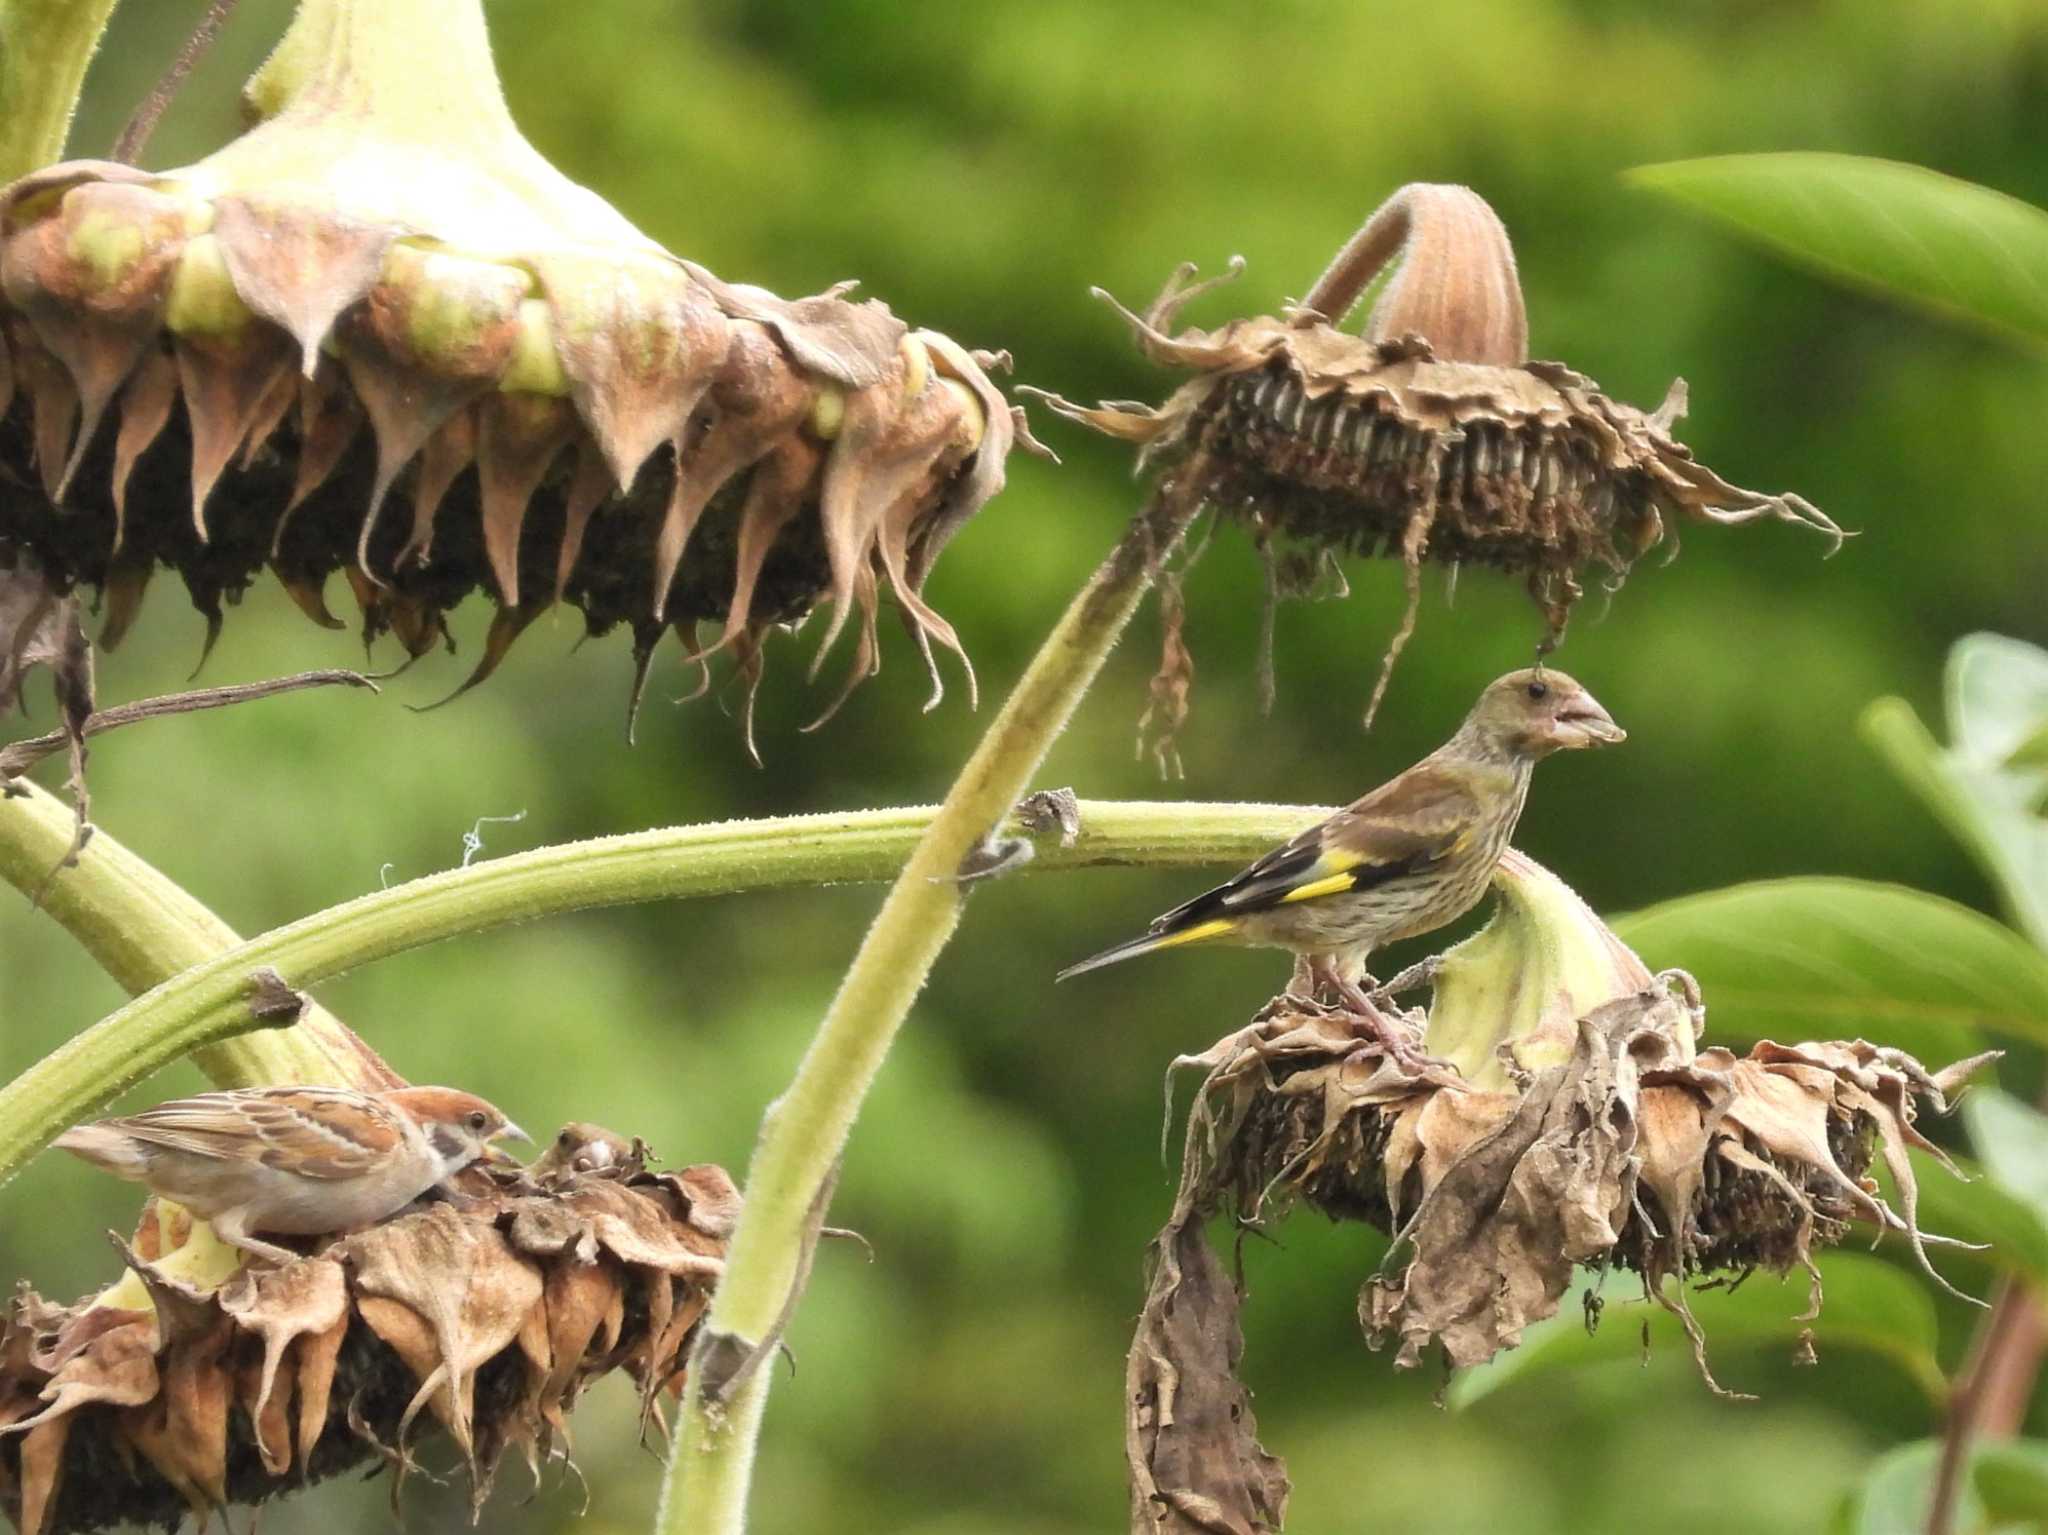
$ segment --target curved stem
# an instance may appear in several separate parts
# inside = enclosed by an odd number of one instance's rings
[[[115,0],[0,0],[0,185],[61,158],[87,67],[114,7]]]
[[[747,1180],[743,1212],[689,1371],[680,1432],[655,1526],[662,1535],[734,1535],[743,1530],[754,1447],[772,1370],[754,1367],[773,1345],[795,1303],[821,1204],[864,1096],[933,964],[957,925],[964,898],[956,871],[1015,805],[1099,670],[1161,564],[1199,509],[1199,497],[1179,489],[1203,482],[1199,463],[1161,487],[1053,629],[963,770],[893,886],[785,1094],[768,1109]]]
[[[298,1030],[249,1034],[260,1026],[248,1008],[248,978],[257,968],[274,968],[293,986],[307,987],[369,962],[448,938],[586,908],[773,888],[885,879],[894,874],[933,818],[929,806],[664,829],[534,850],[396,885],[258,936],[224,953],[196,946],[232,935],[211,914],[100,832],[78,866],[51,884],[45,907],[125,984],[141,982],[189,943],[199,962],[82,1033],[0,1091],[0,1182],[59,1132],[189,1050],[244,1036],[242,1047],[290,1039]],[[1027,869],[1144,865],[1189,866],[1246,860],[1324,813],[1308,806],[1081,802],[1082,832],[1071,848],[1047,844]],[[27,892],[40,885],[69,839],[71,813],[46,795],[0,801],[0,876]],[[283,1068],[260,1079],[274,1081],[294,1074]]]
[[[31,898],[40,893],[42,909],[69,932],[117,983],[134,995],[242,945],[243,940],[229,925],[158,870],[97,828],[75,868],[51,875],[70,849],[76,829],[72,808],[33,785],[15,779],[0,804],[0,877]],[[195,1062],[216,1086],[230,1088],[294,1082],[383,1087],[388,1072],[355,1034],[327,1011],[309,1002],[295,1025],[226,1038],[195,1050]]]
[[[1396,191],[1349,240],[1311,289],[1302,306],[1340,325],[1376,275],[1399,253],[1402,263],[1375,304],[1365,333],[1370,340],[1390,341],[1417,334],[1430,342],[1438,359],[1518,367],[1527,360],[1527,322],[1512,249],[1505,227],[1489,205],[1467,187],[1412,182]]]

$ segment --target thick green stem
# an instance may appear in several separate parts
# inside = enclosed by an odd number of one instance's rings
[[[0,0],[0,184],[60,159],[88,66],[116,0]]]
[[[734,1535],[743,1530],[754,1447],[772,1369],[739,1366],[771,1345],[795,1298],[822,1190],[828,1185],[864,1096],[935,960],[957,925],[965,895],[955,873],[1022,795],[1107,657],[1160,565],[1198,509],[1196,498],[1165,485],[1062,616],[981,741],[898,877],[784,1095],[768,1109],[746,1184],[746,1203],[688,1378],[679,1439],[656,1522],[660,1535]]]
[[[309,987],[360,965],[448,938],[578,909],[754,890],[885,879],[895,874],[934,816],[930,806],[665,829],[547,848],[477,863],[367,895],[210,956],[74,1038],[0,1092],[0,1182],[64,1128],[86,1117],[117,1093],[192,1050],[258,1028],[248,1006],[250,974],[270,966],[294,986]],[[1082,833],[1070,848],[1048,841],[1028,869],[1147,865],[1193,866],[1245,860],[1319,815],[1306,806],[1080,802]],[[88,846],[79,868],[61,873],[46,895],[45,906],[111,969],[122,953],[122,928],[164,898],[162,875],[115,869],[103,833]],[[28,892],[40,887],[63,847],[43,813],[18,800],[0,800],[0,875]],[[172,908],[189,915],[198,905],[183,894]],[[125,879],[153,887],[151,895],[123,889]],[[153,952],[169,952],[160,933]]]
[[[16,779],[9,797],[0,798],[0,878],[32,897],[40,895],[43,910],[74,936],[117,983],[134,995],[242,944],[242,938],[215,914],[156,869],[97,828],[77,867],[51,876],[71,846],[76,826],[71,808],[34,786]],[[195,1062],[217,1086],[228,1088],[295,1082],[359,1086],[375,1085],[374,1057],[366,1060],[362,1042],[334,1016],[310,1002],[295,1026],[240,1035],[195,1050]]]
[[[193,190],[209,192],[274,184],[321,184],[333,211],[425,230],[462,224],[466,253],[518,259],[571,242],[658,248],[607,203],[558,172],[522,137],[507,108],[493,61],[480,0],[302,0],[292,28],[243,93],[260,125],[211,156],[194,175]]]
[[[447,147],[467,146],[487,154],[498,149],[506,135],[517,135],[497,77],[479,0],[303,0],[281,44],[245,89],[250,105],[265,118],[291,108],[376,120],[387,134],[408,128]]]

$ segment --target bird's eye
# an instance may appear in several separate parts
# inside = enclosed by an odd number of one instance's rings
[[[571,1131],[566,1128],[559,1133],[557,1144],[565,1148],[574,1144],[574,1137]]]
[[[1540,680],[1534,680],[1527,684],[1526,691],[1528,697],[1532,700],[1541,700],[1547,696],[1550,690],[1547,684]]]
[[[489,1126],[489,1117],[485,1112],[478,1110],[470,1113],[467,1117],[467,1123],[472,1130],[481,1133]]]

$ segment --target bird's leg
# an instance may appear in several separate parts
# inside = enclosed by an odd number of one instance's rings
[[[244,1211],[234,1207],[213,1217],[210,1222],[215,1233],[224,1243],[282,1266],[300,1261],[302,1255],[289,1249],[263,1241],[246,1231]]]
[[[1337,961],[1330,956],[1318,956],[1311,960],[1312,972],[1318,984],[1330,987],[1345,1007],[1359,1019],[1368,1035],[1407,1075],[1423,1075],[1434,1063],[1402,1021],[1387,1016],[1357,981],[1346,975]]]

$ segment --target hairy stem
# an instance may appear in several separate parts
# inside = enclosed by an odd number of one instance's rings
[[[665,829],[551,847],[482,862],[378,891],[257,937],[223,953],[208,949],[200,961],[76,1037],[0,1092],[0,1182],[64,1128],[86,1117],[124,1089],[199,1046],[214,1045],[260,1027],[248,1006],[250,974],[273,967],[293,986],[308,987],[369,962],[436,942],[539,917],[596,907],[765,889],[887,879],[895,874],[934,816],[930,806]],[[1195,866],[1246,860],[1324,813],[1309,806],[1080,802],[1081,834],[1070,848],[1049,840],[1027,869],[1152,865]],[[161,877],[100,832],[75,868],[51,883],[45,907],[125,984],[148,980],[146,965],[175,958],[168,934],[229,933],[214,917],[203,931],[192,915],[204,909]],[[68,842],[71,813],[46,795],[0,801],[0,876],[27,892],[39,887]]]
[[[1059,620],[978,746],[898,876],[785,1094],[767,1111],[746,1184],[745,1207],[687,1379],[680,1434],[656,1522],[660,1535],[734,1535],[743,1530],[754,1448],[772,1370],[745,1367],[752,1354],[772,1347],[796,1298],[819,1194],[831,1178],[866,1092],[933,964],[957,925],[965,896],[956,873],[1017,802],[1088,688],[1155,575],[1199,508],[1198,498],[1176,487],[1201,483],[1198,467],[1163,485]]]
[[[76,825],[71,808],[35,786],[16,780],[0,803],[0,877],[25,894],[43,893],[42,909],[68,931],[118,984],[134,995],[243,944],[233,929],[172,880],[98,829],[75,868],[50,876],[71,845]],[[380,1064],[348,1027],[310,1001],[295,1025],[221,1039],[194,1051],[195,1062],[216,1086],[231,1088],[295,1082],[376,1087]]]
[[[61,158],[87,68],[116,0],[0,0],[0,183],[6,183]]]

